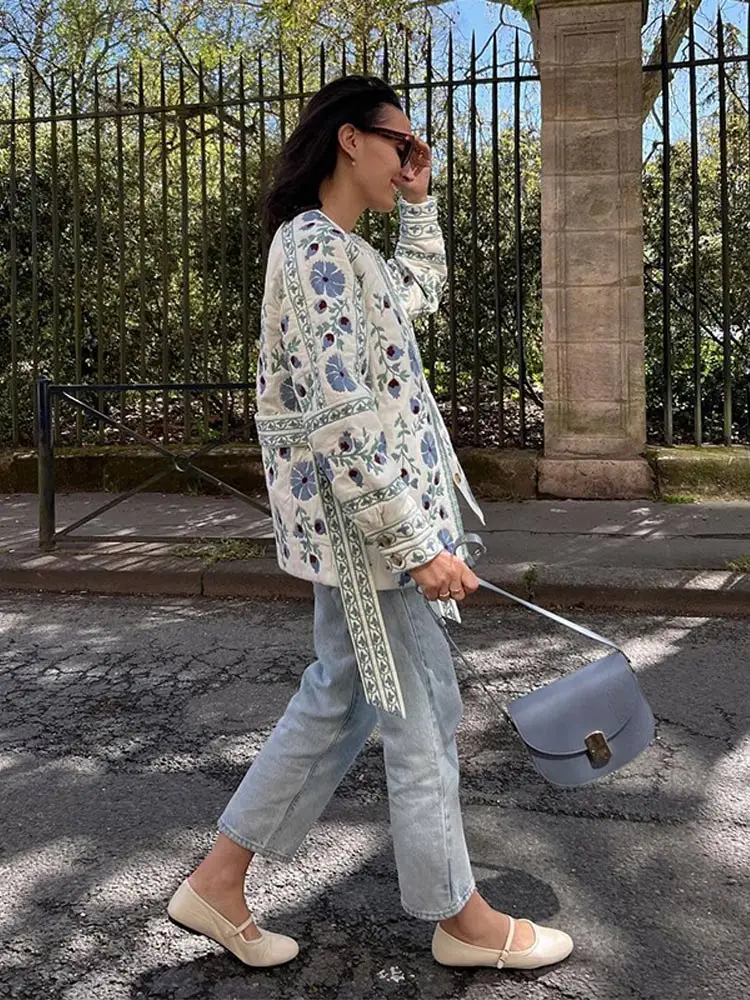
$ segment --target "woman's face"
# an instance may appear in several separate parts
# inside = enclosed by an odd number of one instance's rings
[[[399,137],[411,135],[410,121],[402,111],[390,105],[383,105],[375,126],[398,134],[394,136],[364,131],[358,132],[359,150],[353,169],[359,186],[368,208],[378,212],[390,212],[394,208],[398,192],[395,182],[399,179],[411,180],[413,175],[409,164],[402,167],[400,157],[408,141]]]

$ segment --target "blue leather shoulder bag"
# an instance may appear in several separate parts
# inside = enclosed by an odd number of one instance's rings
[[[480,579],[481,586],[611,649],[609,654],[576,670],[572,673],[515,699],[502,708],[524,743],[539,774],[552,784],[561,787],[582,786],[607,775],[631,761],[650,745],[655,735],[654,717],[627,656],[616,644],[592,631]],[[460,543],[470,553],[466,562],[473,566],[485,547],[478,535],[465,535]],[[447,637],[472,672],[477,676],[471,665],[461,653],[446,628]]]

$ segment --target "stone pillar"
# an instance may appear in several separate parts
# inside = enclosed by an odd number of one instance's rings
[[[646,435],[645,416],[642,223],[641,188],[642,0],[538,0],[540,69],[542,97],[542,258],[544,337],[545,450],[540,465],[539,492],[555,497],[644,497],[652,491],[652,476],[643,455]]]

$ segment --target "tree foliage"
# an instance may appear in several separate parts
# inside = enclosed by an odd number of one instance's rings
[[[11,130],[3,125],[0,150],[0,283],[14,294],[0,300],[0,443],[8,443],[14,399],[22,441],[31,441],[32,377],[42,370],[63,381],[240,380],[251,376],[264,266],[257,211],[269,160],[296,120],[298,100],[258,102],[258,48],[266,44],[266,94],[279,92],[277,41],[287,50],[287,89],[296,87],[296,45],[302,46],[303,86],[314,90],[320,78],[318,41],[327,40],[329,55],[343,40],[370,37],[373,53],[381,32],[390,27],[395,76],[407,43],[418,54],[428,27],[440,31],[436,5],[377,0],[347,4],[346,15],[316,0],[223,4],[209,0],[31,0],[0,8],[0,56],[8,69],[25,69],[16,96],[16,115],[27,115],[33,90],[38,115],[49,110],[53,74],[59,111],[71,106],[70,69],[75,69],[79,107],[91,111],[97,86],[105,117],[79,121],[74,155],[72,122],[42,123],[33,130],[35,163],[32,171],[32,129],[20,124],[13,130],[15,171],[10,172]],[[690,440],[696,369],[694,315],[698,316],[698,358],[706,439],[721,440],[725,343],[730,343],[737,434],[749,437],[750,305],[748,99],[744,65],[728,67],[726,231],[722,230],[719,135],[713,82],[701,94],[698,234],[699,298],[694,297],[690,147],[682,136],[672,146],[671,253],[667,267],[662,244],[664,157],[659,143],[644,165],[646,318],[649,429],[655,439],[662,433],[665,391],[663,287],[668,279],[671,296],[670,347],[677,438]],[[438,317],[419,331],[438,397],[445,401],[456,383],[461,441],[472,440],[477,372],[483,442],[497,444],[497,408],[501,394],[507,418],[506,441],[517,440],[520,391],[529,398],[532,429],[538,435],[543,386],[540,263],[540,151],[538,123],[532,114],[519,134],[521,171],[520,236],[522,275],[517,270],[513,131],[503,121],[497,154],[499,216],[495,224],[493,159],[485,122],[472,172],[466,104],[456,109],[452,188],[453,300],[448,296]],[[432,125],[437,165],[434,184],[448,230],[447,117],[437,101]],[[366,232],[384,252],[394,243],[395,224],[370,219]],[[519,288],[527,379],[521,387],[516,310]],[[0,87],[0,117],[9,117],[9,87]],[[725,246],[729,246],[729,298],[724,295]],[[238,101],[241,56],[244,60],[245,102]],[[240,434],[243,411],[234,409],[232,433]],[[351,45],[348,68],[363,64]],[[141,85],[148,110],[139,110]],[[727,32],[730,53],[738,36]]]

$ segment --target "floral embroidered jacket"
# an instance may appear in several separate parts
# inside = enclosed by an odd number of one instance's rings
[[[465,478],[426,379],[412,323],[414,317],[437,310],[446,274],[444,247],[434,198],[418,205],[400,202],[401,228],[393,259],[386,262],[364,239],[343,231],[319,210],[309,211],[280,227],[270,248],[263,304],[257,376],[258,408],[256,419],[281,569],[304,579],[340,588],[367,700],[391,712],[404,712],[398,679],[375,591],[414,585],[407,571],[428,562],[443,549],[450,550],[463,529],[455,488],[460,488],[475,513],[484,520]]]

